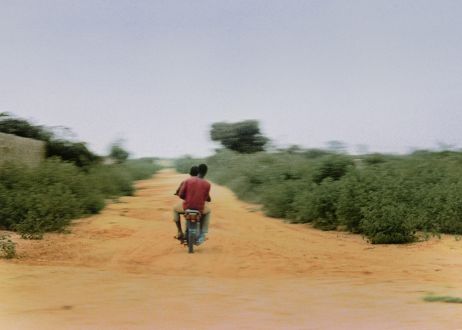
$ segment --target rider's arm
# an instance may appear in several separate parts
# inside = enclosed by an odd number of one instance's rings
[[[207,190],[207,196],[206,200],[207,202],[211,202],[210,191],[210,185]]]
[[[178,196],[182,199],[184,200],[186,196],[187,190],[187,182],[183,182],[179,190],[179,192]]]
[[[181,182],[179,186],[174,194],[174,195],[178,195],[179,197],[179,193],[184,183],[184,182],[185,181]]]

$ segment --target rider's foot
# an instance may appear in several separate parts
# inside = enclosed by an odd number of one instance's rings
[[[176,236],[174,236],[174,238],[180,240],[180,241],[184,240],[184,234],[182,232],[178,232]]]
[[[197,238],[196,244],[199,245],[205,242],[206,239],[204,234],[200,234],[202,235],[199,235],[198,240]]]

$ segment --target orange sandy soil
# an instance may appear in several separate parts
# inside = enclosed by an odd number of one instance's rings
[[[462,297],[462,242],[449,235],[417,244],[381,246],[370,245],[359,236],[343,232],[322,232],[305,225],[295,225],[264,217],[256,206],[238,201],[228,189],[217,185],[212,186],[213,214],[209,240],[191,255],[171,237],[176,233],[169,209],[178,199],[171,194],[185,176],[166,169],[151,179],[138,182],[136,196],[121,198],[118,203],[110,204],[101,214],[75,221],[68,234],[48,234],[40,241],[23,240],[15,236],[19,259],[0,261],[0,329],[403,329],[462,329],[462,304],[429,303],[422,300],[428,293]]]

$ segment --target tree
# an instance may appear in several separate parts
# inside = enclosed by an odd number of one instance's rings
[[[95,154],[88,149],[85,143],[81,142],[73,142],[65,140],[52,139],[46,143],[46,157],[58,157],[66,161],[73,162],[76,166],[81,167],[87,167],[97,163],[100,161],[100,157]]]
[[[327,149],[332,152],[343,154],[341,153],[346,153],[347,149],[347,145],[344,142],[336,140],[332,140],[327,142]]]
[[[212,141],[220,142],[225,148],[242,153],[253,153],[263,151],[265,146],[269,140],[261,134],[258,121],[253,120],[240,121],[242,122],[231,123],[221,122],[213,124],[210,133]]]
[[[25,120],[13,117],[10,113],[0,113],[0,132],[14,135],[43,141],[48,142],[52,138],[53,134],[41,126],[32,125],[32,124]]]
[[[108,155],[118,163],[122,163],[126,161],[127,160],[129,156],[129,152],[125,150],[122,146],[122,141],[118,141],[114,143],[113,143],[110,150],[110,155]]]

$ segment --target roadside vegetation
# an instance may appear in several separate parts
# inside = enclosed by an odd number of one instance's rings
[[[461,297],[445,296],[441,296],[429,295],[425,297],[424,296],[424,301],[429,302],[436,302],[455,303],[462,303],[462,299]]]
[[[11,259],[15,257],[16,255],[16,246],[14,242],[12,241],[8,235],[0,235],[0,258]]]
[[[228,186],[243,200],[261,204],[265,213],[272,217],[282,218],[295,223],[311,223],[314,227],[324,230],[347,230],[351,232],[361,234],[374,244],[393,243],[406,243],[441,233],[462,234],[462,152],[440,152],[420,151],[404,156],[373,154],[353,156],[330,150],[305,150],[301,148],[293,147],[283,150],[263,151],[252,153],[224,148],[206,159],[182,158],[177,161],[177,171],[186,172],[190,166],[202,161],[209,165],[209,177],[216,183]],[[221,135],[235,140],[242,131],[233,131]],[[241,141],[251,141],[248,136]]]
[[[132,195],[134,191],[133,181],[148,178],[158,170],[159,166],[151,159],[127,160],[128,152],[124,151],[119,144],[111,148],[112,157],[108,158],[110,164],[103,164],[103,158],[94,154],[82,143],[59,139],[59,152],[48,152],[48,158],[37,167],[29,167],[13,162],[4,164],[0,168],[0,229],[17,231],[25,238],[41,238],[45,232],[62,231],[73,219],[87,215],[98,213],[104,206],[106,201],[125,195]],[[44,141],[55,141],[50,144],[55,145],[56,139],[52,132],[41,126],[35,126],[23,120],[10,118],[12,116],[4,116],[6,123],[0,120],[0,131],[8,133],[20,132],[23,136],[36,138],[42,136],[48,137]],[[8,242],[3,237],[1,246],[4,252]]]

